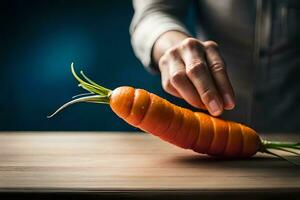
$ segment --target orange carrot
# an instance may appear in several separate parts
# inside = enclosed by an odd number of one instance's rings
[[[215,156],[236,158],[243,157],[250,157],[260,151],[281,157],[283,157],[270,151],[269,149],[285,150],[281,148],[299,149],[299,143],[269,142],[271,141],[262,140],[254,130],[242,124],[230,121],[225,121],[200,112],[193,112],[185,108],[179,107],[156,95],[148,92],[142,89],[137,89],[125,86],[119,87],[112,91],[97,84],[88,78],[81,71],[84,81],[75,73],[72,62],[71,69],[74,76],[79,82],[79,86],[91,92],[89,95],[75,99],[65,104],[49,117],[51,117],[67,106],[79,102],[83,102],[102,103],[109,104],[112,110],[121,118],[131,125],[139,128],[144,131],[159,137],[164,140],[185,149],[190,149],[196,152]]]
[[[248,157],[253,155],[261,148],[262,144],[261,140],[254,130],[248,128],[241,128],[245,126],[238,123],[218,119],[206,114],[198,112],[193,112],[187,109],[175,105],[153,94],[141,89],[135,89],[131,87],[120,87],[111,92],[109,104],[112,110],[120,117],[130,124],[180,147],[191,149],[197,152],[212,155],[217,155],[227,157]],[[251,148],[244,144],[251,144]]]

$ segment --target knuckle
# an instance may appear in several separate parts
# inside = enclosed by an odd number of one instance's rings
[[[221,85],[220,83],[218,86],[219,91],[222,92],[228,92],[230,95],[231,92],[228,85],[226,84],[227,85],[223,84]]]
[[[183,48],[191,48],[202,47],[201,43],[196,39],[192,38],[186,38],[186,39],[182,41],[181,46]]]
[[[211,71],[213,72],[217,72],[225,70],[225,68],[224,64],[220,63],[213,63],[210,67]]]
[[[219,45],[214,41],[206,41],[205,43],[204,41],[204,46],[207,48],[218,48]]]
[[[168,58],[164,55],[162,56],[160,57],[162,58],[160,58],[158,63],[159,67],[166,66],[168,63]]]
[[[188,76],[193,77],[197,76],[198,75],[204,70],[205,70],[206,66],[206,64],[200,60],[196,60],[196,59],[190,62],[192,63],[188,66],[187,65],[187,69],[186,71],[188,72],[186,72]]]
[[[184,78],[185,78],[186,74],[184,70],[179,70],[175,72],[171,75],[171,79],[170,80],[172,84],[177,84],[181,83]]]
[[[162,82],[162,86],[165,91],[170,91],[171,87],[172,89],[171,85],[170,80],[166,80]]]
[[[178,56],[178,51],[177,47],[173,47],[169,49],[165,52],[164,56],[165,55],[166,57],[170,57],[173,58]]]
[[[203,102],[208,102],[215,97],[215,93],[209,88],[206,88],[200,95]]]

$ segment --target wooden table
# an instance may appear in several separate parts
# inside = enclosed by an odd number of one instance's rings
[[[87,199],[89,197],[101,199],[110,197],[149,198],[177,199],[179,197],[202,199],[214,197],[220,199],[244,196],[243,199],[248,199],[270,197],[282,198],[286,196],[290,199],[300,199],[300,168],[282,160],[267,155],[259,154],[248,160],[222,160],[197,154],[191,151],[181,149],[162,141],[155,137],[144,133],[95,132],[1,132],[0,137],[0,200],[3,195],[13,197],[51,197],[69,198],[70,196]],[[300,134],[284,134],[278,135],[270,134],[268,138],[278,139],[283,137],[289,140],[300,140]]]

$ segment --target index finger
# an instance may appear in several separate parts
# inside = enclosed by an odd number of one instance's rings
[[[211,41],[205,41],[207,42],[203,42],[203,44],[206,50],[206,60],[211,73],[214,80],[222,97],[224,105],[224,108],[228,110],[233,109],[235,105],[233,88],[229,80],[228,74],[227,73],[225,64],[218,49],[218,45],[215,42]]]
[[[187,75],[195,87],[202,101],[212,115],[216,116],[220,115],[223,111],[223,103],[220,96],[216,86],[210,74],[210,70],[208,68],[205,57],[204,47],[199,41],[195,40],[190,40],[188,44],[182,47],[182,58],[186,66],[186,71]]]

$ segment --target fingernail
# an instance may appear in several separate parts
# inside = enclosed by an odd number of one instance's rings
[[[219,105],[216,100],[211,100],[208,105],[212,114],[215,115],[219,115],[221,113],[221,109]]]
[[[225,109],[229,109],[227,110],[233,109],[235,105],[233,100],[231,96],[229,94],[225,94],[223,97],[224,102],[225,106],[224,104]]]

